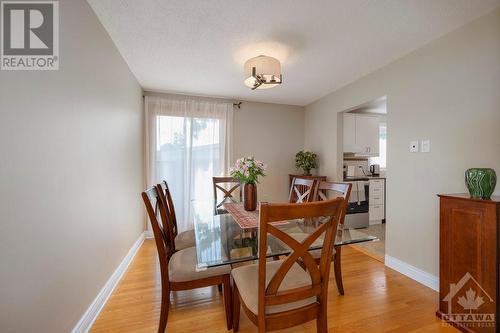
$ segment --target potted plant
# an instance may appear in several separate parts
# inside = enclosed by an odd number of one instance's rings
[[[235,163],[234,167],[230,168],[230,175],[235,178],[239,180],[243,185],[243,195],[244,209],[248,211],[254,211],[257,206],[257,194],[256,183],[258,183],[258,178],[261,176],[265,176],[266,165],[263,162],[255,160],[254,157],[249,157],[245,158],[239,158]]]
[[[303,171],[305,176],[306,175],[311,175],[311,169],[315,169],[317,166],[317,162],[316,160],[317,156],[315,153],[308,151],[300,151],[296,154],[295,159],[295,164],[296,168],[304,170]]]

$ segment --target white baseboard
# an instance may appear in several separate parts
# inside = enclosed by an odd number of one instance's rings
[[[427,272],[420,269],[400,260],[385,254],[385,265],[390,268],[430,288],[436,291],[439,291],[439,278]]]
[[[132,261],[145,239],[145,233],[142,233],[114,272],[83,315],[71,332],[72,333],[87,333],[90,329],[100,313],[117,285],[122,278],[128,267]]]
[[[154,238],[153,232],[148,228],[148,229],[144,231],[144,235],[145,239],[150,239]]]

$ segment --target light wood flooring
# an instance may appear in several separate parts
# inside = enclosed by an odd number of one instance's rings
[[[358,250],[382,262],[386,261],[385,260],[385,228],[386,224],[375,224],[365,228],[356,230],[376,237],[380,240],[372,242],[365,242],[353,245],[352,246]]]
[[[443,326],[434,314],[438,304],[438,293],[386,267],[380,262],[350,247],[344,247],[342,256],[345,296],[338,296],[332,274],[330,280],[328,306],[328,320],[329,332],[399,332],[459,332],[452,328]],[[146,240],[123,279],[119,284],[91,330],[92,333],[109,332],[142,332],[155,333],[157,329],[161,297],[159,267],[156,251],[153,240]],[[226,332],[224,312],[221,296],[215,287],[174,293],[166,331],[173,333],[218,332]],[[245,333],[258,331],[241,311],[240,332]],[[287,332],[315,332],[315,322],[285,330]]]

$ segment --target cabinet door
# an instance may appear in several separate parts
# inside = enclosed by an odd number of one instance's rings
[[[498,264],[497,253],[498,249],[497,228],[498,224],[497,207],[489,202],[459,199],[451,197],[441,197],[440,202],[440,291],[440,310],[441,314],[447,314],[450,309],[453,314],[468,313],[458,302],[459,297],[465,297],[470,287],[477,297],[482,297],[484,302],[479,309],[479,313],[495,313],[498,294],[498,273],[496,268]],[[462,288],[454,292],[451,305],[445,300],[452,286],[460,283],[460,281],[467,281]],[[469,332],[499,332],[493,327],[479,327]]]
[[[378,156],[379,152],[379,119],[378,117],[362,115],[356,115],[355,121],[356,133],[356,146],[360,147],[361,153],[370,156]]]
[[[356,115],[348,113],[344,113],[343,122],[343,142],[344,152],[355,153],[360,152],[358,147],[356,145],[356,119],[355,121]]]

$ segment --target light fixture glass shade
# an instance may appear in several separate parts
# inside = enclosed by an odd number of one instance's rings
[[[272,57],[262,55],[257,57],[252,58],[245,62],[244,67],[245,79],[244,84],[253,89],[265,89],[274,87],[282,83],[281,63],[278,60]]]

